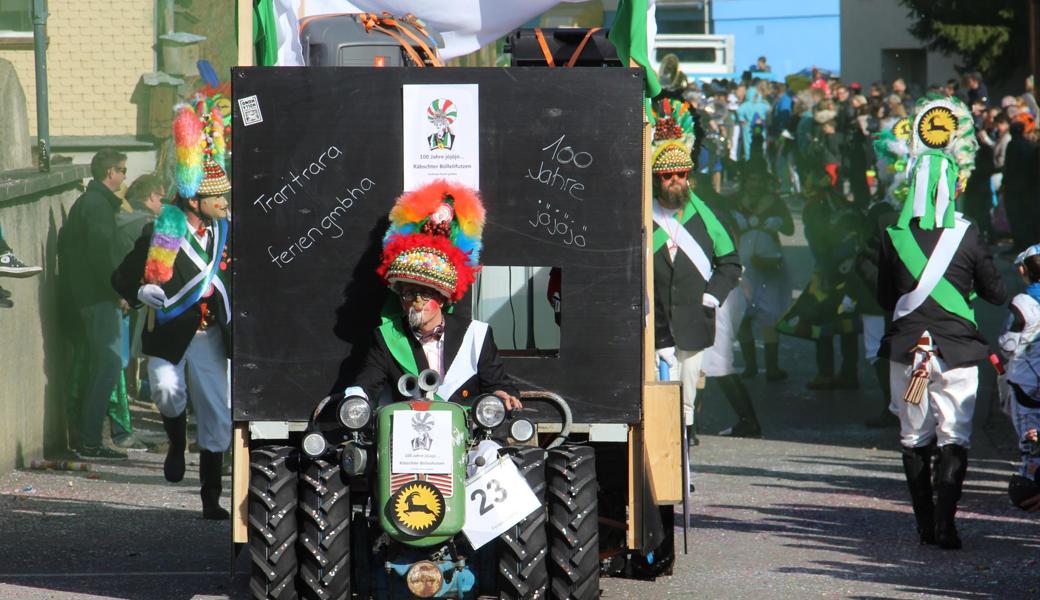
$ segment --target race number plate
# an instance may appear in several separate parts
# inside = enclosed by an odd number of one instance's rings
[[[503,457],[465,483],[466,504],[465,523],[463,530],[473,547],[477,549],[494,539],[534,511],[543,507],[511,459]]]

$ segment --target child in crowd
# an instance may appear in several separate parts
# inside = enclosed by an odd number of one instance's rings
[[[1012,476],[1009,486],[1009,496],[1015,505],[1031,512],[1040,510],[1040,482],[1037,475],[1040,470],[1040,442],[1037,437],[1040,426],[1040,338],[1040,244],[1034,244],[1018,255],[1014,264],[1027,286],[1025,292],[1015,295],[1010,304],[1011,315],[999,340],[1001,348],[1008,359],[1007,382],[1012,392],[1011,413],[1023,459],[1019,472]]]

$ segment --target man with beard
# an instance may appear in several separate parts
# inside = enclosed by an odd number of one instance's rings
[[[715,215],[692,191],[688,177],[693,167],[689,139],[692,128],[681,127],[678,120],[687,117],[680,110],[665,104],[655,126],[652,162],[654,203],[653,264],[654,271],[655,343],[658,359],[678,369],[681,382],[685,425],[691,429],[689,439],[695,440],[694,430],[695,400],[704,349],[713,346],[715,339],[715,311],[739,282],[742,267],[731,236]],[[748,418],[748,406],[733,406],[740,419]]]
[[[397,388],[398,379],[405,374],[417,375],[425,369],[433,369],[442,376],[442,384],[436,393],[440,399],[462,403],[473,402],[480,394],[494,394],[502,400],[508,411],[522,408],[515,385],[506,373],[487,323],[462,319],[444,312],[443,308],[462,299],[473,282],[479,266],[480,239],[484,222],[484,209],[476,191],[443,181],[435,181],[399,198],[390,213],[390,228],[385,238],[381,262],[376,272],[398,297],[398,305],[388,304],[354,386],[345,391],[377,402],[385,386],[391,390],[395,400],[407,400]]]
[[[200,492],[204,519],[223,520],[230,516],[220,505],[223,454],[232,440],[228,380],[231,317],[228,269],[230,254],[227,193],[232,189],[225,173],[223,127],[219,113],[181,106],[173,123],[178,162],[176,173],[177,194],[173,205],[164,207],[156,223],[146,225],[134,247],[112,275],[112,286],[132,307],[149,306],[148,324],[142,335],[142,353],[148,357],[148,373],[152,399],[159,409],[169,441],[163,476],[170,482],[179,482],[184,477],[186,441],[186,403],[190,395],[198,428]]]

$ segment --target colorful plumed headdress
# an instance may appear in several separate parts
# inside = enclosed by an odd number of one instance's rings
[[[936,227],[953,227],[955,222],[955,200],[974,168],[974,161],[978,148],[972,116],[967,107],[956,98],[925,99],[918,102],[910,134],[909,153],[908,198],[897,225],[904,229],[914,217],[920,218],[920,227],[927,230]]]
[[[390,287],[403,283],[410,283],[432,288],[440,292],[452,303],[461,300],[473,282],[480,267],[481,238],[485,220],[485,210],[477,192],[461,185],[438,180],[400,196],[390,213],[390,227],[384,239],[382,259],[377,272]]]
[[[216,105],[199,97],[193,104],[181,104],[177,106],[173,126],[174,141],[176,153],[175,181],[179,195],[185,199],[200,196],[215,196],[230,192],[231,188],[225,169],[226,147],[224,117]]]
[[[650,116],[654,126],[651,160],[653,174],[691,171],[694,167],[691,156],[692,149],[695,141],[693,118],[686,104],[672,99],[665,99],[656,104]]]
[[[177,105],[173,125],[173,135],[176,154],[174,180],[180,197],[186,199],[201,196],[219,196],[230,191],[231,187],[225,171],[226,143],[224,118],[214,99],[198,96],[190,103]],[[176,206],[166,205],[155,223],[145,267],[144,278],[146,283],[163,284],[172,278],[173,266],[181,241],[189,232],[187,219],[183,211]]]

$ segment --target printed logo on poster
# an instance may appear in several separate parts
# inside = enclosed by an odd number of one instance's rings
[[[451,128],[458,115],[455,103],[451,99],[441,98],[433,101],[427,109],[427,119],[434,128],[433,133],[426,138],[431,151],[444,150],[451,150],[454,144],[455,135]]]
[[[260,108],[258,99],[256,95],[252,95],[238,100],[239,107],[244,126],[248,126],[264,122]]]

